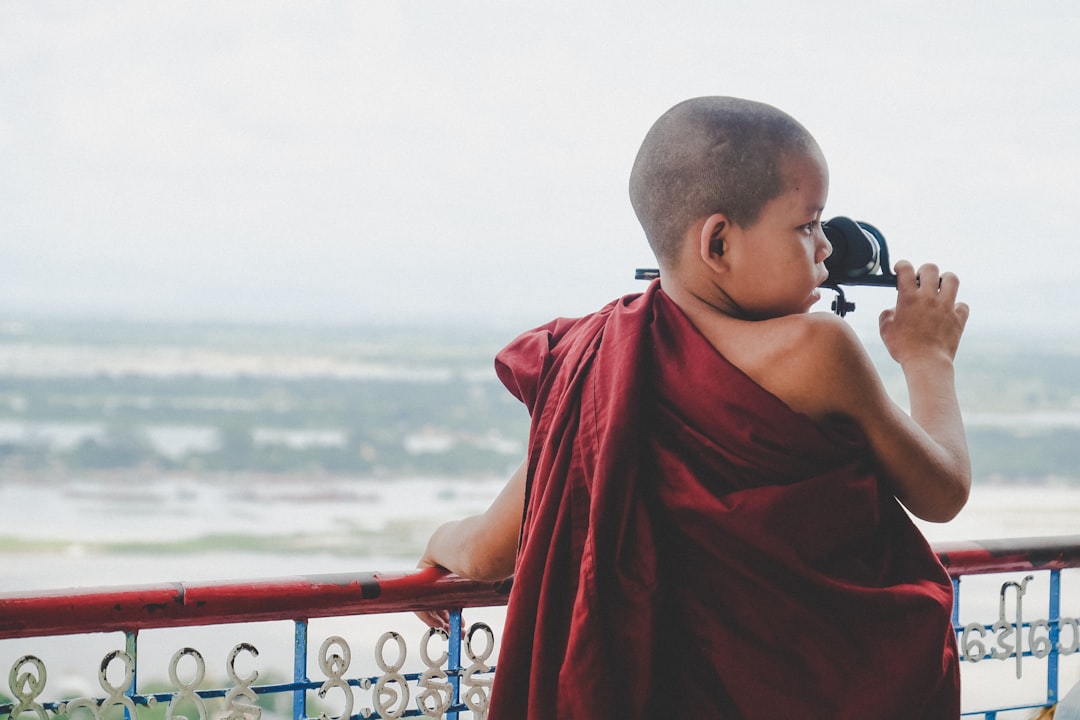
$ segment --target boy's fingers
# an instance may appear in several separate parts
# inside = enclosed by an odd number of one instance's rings
[[[938,267],[932,263],[928,263],[921,266],[916,277],[916,286],[932,288],[935,290],[939,287],[940,281],[940,276]]]
[[[970,309],[967,303],[961,302],[956,304],[955,311],[960,318],[962,323],[961,327],[965,327],[970,315]]]
[[[909,286],[915,285],[915,271],[913,266],[909,261],[901,260],[895,264],[894,269],[898,282],[898,287]]]
[[[449,631],[449,613],[446,611],[417,611],[415,614],[420,620],[430,627]]]
[[[883,328],[890,323],[891,323],[895,315],[895,308],[888,308],[879,313],[879,328]]]
[[[959,286],[959,279],[954,273],[946,272],[941,274],[939,282],[940,291],[943,296],[951,302],[955,302]]]

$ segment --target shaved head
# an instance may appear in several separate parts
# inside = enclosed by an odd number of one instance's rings
[[[784,158],[821,152],[806,128],[784,112],[763,103],[728,97],[702,97],[681,102],[658,119],[647,134],[634,163],[629,186],[631,202],[659,263],[671,266],[677,257],[686,231],[694,221],[721,212],[740,227],[748,227],[756,221],[764,204],[785,192]]]

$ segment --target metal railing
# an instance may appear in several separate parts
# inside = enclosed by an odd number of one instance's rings
[[[208,583],[182,583],[131,587],[0,594],[0,639],[123,633],[123,646],[108,651],[100,663],[97,690],[75,697],[49,698],[47,665],[35,654],[22,653],[10,666],[6,701],[0,696],[0,717],[85,720],[180,718],[258,720],[262,717],[380,718],[485,716],[494,670],[495,633],[489,624],[477,621],[463,631],[461,609],[505,605],[508,584],[476,583],[432,570],[400,573],[362,573]],[[965,715],[994,719],[1021,711],[1034,712],[1057,704],[1064,663],[1080,658],[1080,586],[1072,594],[1075,612],[1062,612],[1063,571],[1080,567],[1080,535],[1075,536],[942,544],[935,548],[953,579],[956,596],[953,620],[962,656],[965,690]],[[140,682],[140,631],[282,621],[293,623],[291,677],[259,683],[260,671],[240,669],[260,655],[252,643],[239,642],[226,654],[226,686],[203,689],[207,662],[198,650],[186,646],[176,651],[168,663],[169,688],[145,689]],[[308,644],[311,620],[453,607],[450,635],[434,629],[423,632],[413,670],[406,667],[408,644],[399,632],[383,632],[374,644],[375,671],[365,673],[353,659],[352,646],[341,634],[327,634],[314,654]],[[986,695],[1008,690],[1005,679],[1033,697],[986,702]],[[1030,620],[1024,613],[1045,602],[1045,614]],[[317,665],[322,679],[309,678],[311,660]],[[268,699],[288,698],[286,710]],[[209,709],[207,701],[219,701],[220,709]],[[330,697],[337,707],[323,707]]]
[[[953,622],[965,671],[963,680],[967,685],[976,668],[988,661],[999,666],[1009,665],[1014,672],[1013,681],[1024,680],[1025,665],[1036,661],[1045,665],[1043,682],[1038,685],[1040,696],[1024,701],[999,703],[988,707],[974,698],[966,704],[976,706],[963,714],[994,720],[1004,713],[1053,707],[1063,698],[1060,692],[1062,659],[1074,655],[1080,660],[1080,587],[1072,595],[1076,613],[1068,617],[1062,613],[1062,589],[1063,571],[1080,567],[1080,536],[1053,537],[993,540],[940,544],[934,547],[953,580],[954,590]],[[983,594],[968,608],[964,606],[968,591],[961,592],[962,579],[981,580]],[[991,687],[999,688],[1010,679],[995,673],[976,686],[987,695]],[[1032,619],[1024,615],[1035,604],[1024,600],[1030,596],[1043,604],[1045,615]],[[986,613],[995,609],[997,617],[988,623]],[[998,588],[995,597],[985,593],[992,587]],[[1080,680],[1079,669],[1070,686]],[[1033,683],[1026,683],[1028,692],[1035,690]]]
[[[483,718],[491,684],[494,631],[485,623],[476,623],[463,634],[461,608],[505,605],[508,587],[504,584],[476,583],[432,569],[405,573],[361,573],[210,583],[181,583],[132,587],[80,589],[40,593],[0,594],[0,639],[115,632],[124,633],[124,648],[110,651],[101,662],[98,678],[104,697],[44,700],[48,671],[38,656],[25,654],[13,662],[8,680],[12,701],[0,705],[0,715],[13,719],[28,715],[47,720],[51,715],[103,720],[111,713],[133,720],[167,702],[164,717],[169,720],[194,707],[200,720],[221,716],[208,710],[205,700],[221,697],[226,720],[257,720],[270,709],[260,698],[285,694],[291,696],[291,716],[296,720],[309,717],[310,692],[322,699],[336,690],[341,701],[341,718],[458,717],[463,710]],[[258,671],[241,674],[236,661],[260,655],[256,646],[240,642],[229,652],[226,665],[230,688],[200,689],[207,667],[202,653],[188,646],[174,653],[167,669],[173,688],[163,692],[140,691],[137,680],[140,630],[275,621],[294,623],[292,677],[290,681],[258,684]],[[420,651],[424,672],[403,672],[408,646],[399,632],[383,632],[375,646],[378,675],[350,675],[353,648],[339,634],[326,637],[315,657],[325,680],[309,680],[309,626],[311,619],[439,609],[453,607],[450,634],[431,628],[422,637]],[[370,707],[355,709],[357,692],[370,693]],[[438,656],[432,658],[431,642],[442,643]]]

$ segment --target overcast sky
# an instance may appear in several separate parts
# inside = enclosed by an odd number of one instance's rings
[[[407,322],[429,319],[529,323],[588,312],[618,295],[643,289],[632,270],[654,263],[627,199],[626,180],[638,144],[654,119],[682,98],[711,94],[739,95],[771,103],[794,115],[816,136],[830,163],[832,186],[826,216],[843,214],[871,221],[886,234],[894,258],[936,262],[959,273],[974,325],[997,332],[1057,324],[1075,332],[1080,204],[1080,5],[1073,0],[873,3],[784,1],[744,3],[667,1],[663,3],[325,2],[3,2],[0,15],[0,319],[53,315],[179,319]],[[854,323],[872,322],[892,291],[873,288],[850,291],[859,306]]]

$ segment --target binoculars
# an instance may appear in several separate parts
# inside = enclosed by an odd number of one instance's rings
[[[833,311],[842,318],[856,306],[845,298],[842,285],[854,285],[896,287],[896,275],[892,272],[886,241],[882,233],[872,224],[838,215],[822,224],[822,228],[832,247],[832,253],[824,262],[829,275],[821,285],[838,293],[832,304]],[[658,269],[636,269],[636,279],[652,280],[659,276]]]

